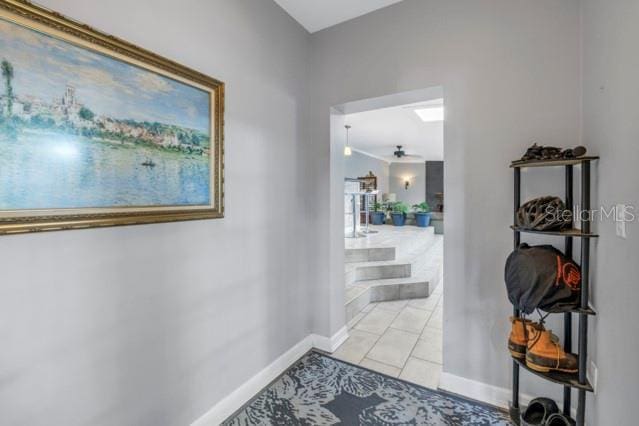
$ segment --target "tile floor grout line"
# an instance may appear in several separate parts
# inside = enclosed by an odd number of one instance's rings
[[[418,337],[408,352],[408,356],[407,358],[404,362],[401,367],[394,366],[396,367],[394,368],[399,368],[400,370],[400,376],[403,371],[408,361],[409,358],[410,360],[411,355],[415,348],[423,330],[428,322],[428,319],[420,332],[421,333],[417,334]],[[392,323],[407,306],[405,306],[401,311],[397,312],[397,314],[391,323],[386,329],[380,338],[391,328],[395,330],[397,330],[409,333],[414,335],[414,333],[411,333],[405,330],[403,330],[392,327]],[[368,355],[375,345],[374,344],[371,348],[366,354],[364,358],[367,358]],[[374,358],[373,361],[375,361]]]
[[[349,331],[355,327],[363,318],[367,316],[368,313],[364,313],[360,319],[355,322],[352,326],[348,327],[348,323],[347,325],[348,331]],[[360,314],[358,313],[353,319],[358,315]]]
[[[418,334],[420,337],[426,327],[434,311],[430,311],[430,315],[428,315],[428,316],[424,324],[424,325],[419,332]],[[416,334],[411,331],[402,329],[395,327],[392,326],[392,322],[391,325],[388,327],[392,328]],[[404,311],[404,310],[409,307],[407,305],[400,313]]]
[[[434,310],[420,308],[413,305],[408,304],[407,307],[412,307],[410,308],[417,309],[423,311],[427,311],[432,313]]]
[[[369,331],[357,329],[359,331],[363,332],[377,336],[377,338],[373,344],[365,354],[363,358],[359,360],[356,364],[359,365],[363,359],[367,358],[368,354],[386,332],[390,326],[387,326],[381,334],[373,333]],[[358,321],[358,323],[360,322],[370,314],[378,307],[376,306],[368,312]],[[399,312],[397,312],[395,316],[391,322],[394,321]],[[386,311],[389,312],[391,311]],[[354,325],[353,328],[355,327]]]
[[[356,364],[359,365],[365,359],[366,359],[368,354],[381,338],[383,335],[382,333],[381,335],[377,335],[376,334],[377,338],[374,343],[373,343],[369,349],[364,355]],[[373,334],[372,332],[371,334]]]
[[[390,328],[390,324],[388,327],[386,327],[382,334],[381,333],[375,343],[371,346],[364,356],[364,358],[363,359],[368,357],[368,355],[372,350],[381,338],[388,330]],[[392,323],[399,314],[399,312],[397,312],[395,316],[391,322]]]
[[[411,357],[434,364],[439,365],[443,367],[443,363],[439,364],[441,363],[433,362],[432,360],[428,360],[418,356],[414,356],[414,352],[420,339],[421,340],[428,341],[427,339],[422,339],[422,336],[426,328],[428,328],[428,324],[433,315],[435,311],[433,310],[429,316],[424,326],[421,330],[417,341],[415,345],[412,349],[406,362],[402,369],[402,373],[408,361]],[[435,328],[431,327],[431,329],[437,330]],[[439,299],[438,302],[439,304]]]
[[[421,384],[416,381],[411,380],[406,378],[401,379],[406,380],[411,383],[415,383],[430,389],[433,389],[437,390],[439,386],[440,379],[437,380],[437,383],[434,388],[430,386],[425,384]],[[418,361],[428,363],[426,364],[431,364],[436,366],[436,368],[443,368],[443,365],[441,365],[415,357],[409,357],[409,358],[406,363],[407,365],[409,361],[412,358]],[[400,376],[397,378],[403,378],[401,377],[404,372],[406,368],[406,364],[405,367],[401,369]],[[440,370],[440,374],[441,376],[441,372]]]
[[[396,314],[391,321],[391,324],[399,313],[400,312],[394,312],[389,310],[381,309],[385,312],[394,313]],[[368,316],[376,309],[377,309],[377,306],[374,308],[363,317],[358,323],[365,319]],[[387,330],[390,326],[390,323],[388,327],[387,325],[386,327],[379,336],[382,336]],[[377,333],[373,333],[369,331],[369,333],[377,335]],[[361,331],[365,331],[367,330],[363,330]]]
[[[401,369],[400,375],[401,377],[401,372],[402,374],[404,370],[406,366],[406,365],[411,357],[411,355],[415,348],[418,340],[420,339],[418,338],[415,342],[415,343],[409,352],[409,354]]]
[[[426,359],[416,355],[414,355],[414,352],[417,346],[417,343],[412,350],[409,356],[409,357],[413,357],[418,359],[436,364],[443,366],[443,363],[441,363]],[[432,344],[431,340],[426,339],[422,339],[423,332],[428,328],[427,325],[422,329],[417,342],[419,344],[419,340],[423,340]],[[432,328],[430,329],[437,330],[433,328]],[[442,346],[442,350],[443,352],[443,348]]]
[[[443,363],[441,363],[431,360],[415,355],[414,356],[412,352],[411,353],[409,357],[410,357],[418,359],[422,361],[428,362],[432,364],[437,364],[435,365],[443,366]]]
[[[367,360],[375,362],[383,365],[389,367],[395,368],[401,371],[403,368],[404,367],[400,368],[398,367],[387,363],[382,361],[378,361],[374,359],[370,358],[364,357],[362,361],[365,360]]]
[[[413,331],[402,329],[403,328],[393,327],[392,325],[388,327],[391,329],[408,333],[413,335],[417,335],[419,340],[422,332],[423,330],[417,333]]]

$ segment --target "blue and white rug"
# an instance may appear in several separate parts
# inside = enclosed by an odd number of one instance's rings
[[[507,414],[494,408],[412,384],[334,359],[316,352],[309,352],[278,379],[230,418],[224,422],[223,426],[282,425],[314,426],[332,425],[398,426],[403,425],[436,425],[448,426],[467,425],[480,426],[511,425]]]

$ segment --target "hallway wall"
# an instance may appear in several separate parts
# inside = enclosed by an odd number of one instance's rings
[[[372,157],[361,152],[353,151],[351,156],[345,157],[345,178],[357,178],[367,176],[371,170],[377,178],[377,187],[380,192],[379,200],[381,200],[381,194],[389,192],[389,163],[380,159]]]
[[[226,219],[0,237],[0,425],[187,425],[310,333],[308,218],[312,214],[304,196],[311,183],[306,170],[309,159],[304,150],[307,138],[309,41],[307,32],[273,2],[261,0],[159,0],[40,0],[44,5],[226,82]]]
[[[344,317],[326,308],[343,302],[342,295],[337,289],[340,283],[339,264],[340,227],[330,227],[330,216],[342,200],[330,191],[330,184],[339,174],[338,154],[344,143],[329,138],[329,107],[350,101],[442,85],[446,102],[445,145],[446,239],[445,243],[444,372],[504,388],[510,387],[510,360],[506,345],[512,308],[507,299],[503,279],[504,262],[512,247],[512,234],[508,227],[512,220],[512,172],[508,167],[511,160],[518,158],[533,141],[553,145],[565,145],[579,140],[580,112],[579,54],[580,42],[579,1],[473,0],[406,0],[400,3],[312,35],[311,118],[313,198],[325,200],[313,213],[314,232],[312,276],[314,280],[314,329],[329,336],[343,325]],[[530,376],[522,381],[524,393],[561,396],[561,389]],[[527,197],[550,191],[564,178],[560,172],[551,171],[538,179],[540,183],[523,194]],[[336,161],[336,169],[331,170],[331,158]]]
[[[395,194],[397,201],[401,201],[405,203],[410,207],[426,200],[426,173],[425,162],[419,163],[403,163],[395,162],[390,164],[389,172],[390,192]],[[409,188],[405,189],[405,182],[407,179],[410,183]]]
[[[593,172],[596,194],[592,201],[593,207],[602,206],[608,210],[619,202],[633,207],[634,221],[627,224],[627,240],[616,237],[614,221],[608,219],[595,224],[595,230],[600,236],[594,244],[592,302],[599,314],[594,318],[591,336],[591,358],[596,362],[598,369],[597,396],[589,398],[589,425],[626,425],[637,424],[637,414],[632,408],[636,402],[636,389],[639,377],[636,361],[639,344],[635,338],[637,325],[628,319],[636,309],[639,298],[637,254],[639,250],[638,220],[639,214],[639,171],[635,163],[639,157],[639,115],[636,100],[639,96],[639,57],[636,53],[636,46],[639,39],[639,2],[632,0],[583,0],[583,141],[593,154],[600,154],[602,159],[595,164]]]

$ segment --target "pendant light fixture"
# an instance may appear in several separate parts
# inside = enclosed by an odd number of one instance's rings
[[[344,155],[346,156],[350,156],[352,155],[352,151],[350,146],[349,145],[349,131],[351,127],[350,125],[345,125],[346,133],[346,144],[344,150]]]

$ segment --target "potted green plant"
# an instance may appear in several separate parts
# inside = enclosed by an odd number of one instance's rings
[[[408,205],[400,201],[391,204],[391,215],[392,221],[394,226],[404,226],[405,224],[407,214],[409,210]]]
[[[413,209],[415,210],[415,215],[416,223],[418,227],[429,227],[431,218],[430,207],[427,202],[423,202],[418,204],[413,205]]]
[[[380,203],[376,201],[373,205],[373,210],[370,214],[371,216],[371,224],[376,225],[380,225],[384,224],[385,220],[386,213],[383,209],[384,206]]]

